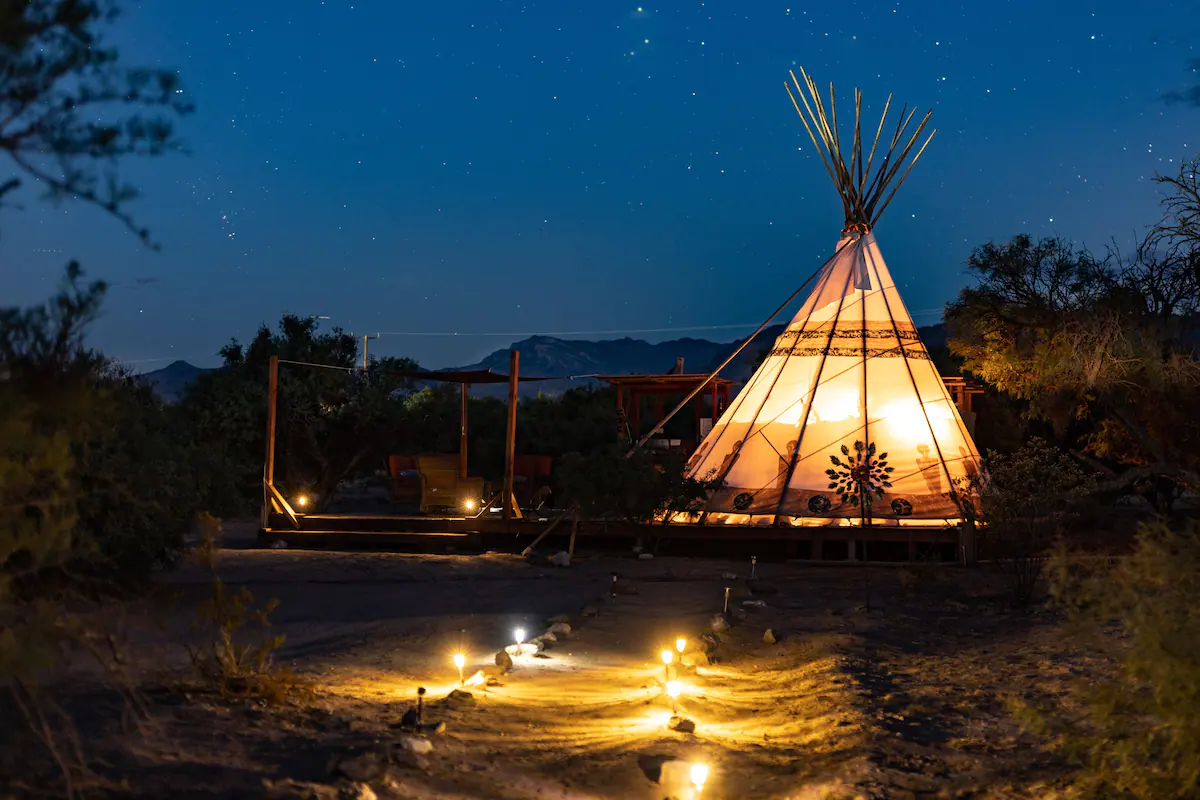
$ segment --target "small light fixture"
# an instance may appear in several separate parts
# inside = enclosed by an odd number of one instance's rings
[[[303,507],[307,506],[308,500],[307,495],[299,495],[296,500],[298,506]]]
[[[671,700],[673,714],[677,711],[677,699],[681,692],[681,683],[677,680],[667,681],[666,687],[666,691]]]
[[[699,794],[702,790],[706,782],[709,771],[708,765],[697,763],[691,766],[690,771],[690,778],[696,793]]]
[[[466,499],[463,504],[465,511],[473,511],[475,507],[475,501],[472,499]]]
[[[514,637],[517,648],[517,655],[520,655],[522,646],[525,636],[525,631],[521,628],[514,629]]]
[[[683,654],[686,648],[687,642],[686,638],[682,637],[678,637],[675,642],[675,646],[677,651],[681,656]]]
[[[465,658],[463,654],[460,653],[453,656],[453,662],[458,670],[460,678],[460,688],[465,684],[463,671],[465,664]]]
[[[674,652],[668,649],[664,649],[661,653],[661,658],[664,665],[664,681],[670,681],[670,666],[674,658]]]

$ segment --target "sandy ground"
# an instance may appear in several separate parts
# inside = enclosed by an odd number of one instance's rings
[[[331,767],[340,755],[400,736],[393,726],[413,703],[418,685],[428,689],[427,720],[446,722],[425,768],[395,768],[370,784],[380,798],[663,798],[671,792],[670,775],[657,767],[668,758],[711,766],[703,798],[1048,797],[1063,778],[1062,767],[1021,734],[1008,707],[1013,698],[1061,693],[1070,677],[1099,667],[1067,652],[1059,625],[1050,614],[1008,611],[998,577],[977,571],[759,564],[759,593],[745,589],[749,564],[695,559],[580,558],[567,569],[532,564],[512,555],[440,556],[237,548],[237,529],[219,563],[225,581],[279,601],[272,630],[288,637],[277,658],[313,683],[314,697],[274,707],[172,689],[187,659],[178,643],[190,611],[207,590],[204,573],[190,566],[163,577],[164,593],[143,613],[152,625],[137,634],[134,647],[158,655],[144,692],[154,720],[143,732],[122,732],[117,701],[76,687],[91,713],[81,724],[85,749],[119,788],[111,794],[142,797],[333,797]],[[671,704],[663,694],[660,651],[681,635],[697,641],[722,605],[725,586],[733,586],[732,629],[721,635],[712,666],[680,669],[679,712],[697,723],[693,735],[666,730]],[[497,687],[474,687],[471,705],[449,705],[440,700],[459,685],[451,655],[465,653],[467,675],[489,664],[519,626],[536,635],[560,612],[569,615],[573,633],[536,658],[528,648]],[[9,744],[0,756],[0,776],[19,796],[45,783],[37,753]],[[609,597],[613,572],[638,592]],[[579,615],[586,605],[595,605],[596,616]],[[763,642],[769,627],[779,643]]]

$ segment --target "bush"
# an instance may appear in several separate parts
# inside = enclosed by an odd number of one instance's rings
[[[1072,516],[1077,505],[1086,495],[1091,482],[1068,455],[1038,438],[1034,438],[1013,454],[988,453],[986,476],[978,487],[981,509],[980,519],[987,525],[980,538],[982,556],[994,560],[1009,578],[1012,599],[1019,605],[1027,604],[1033,599],[1047,559],[1054,542]]]
[[[567,505],[578,505],[581,519],[619,519],[632,522],[646,522],[665,512],[697,512],[711,484],[686,477],[684,459],[673,453],[658,455],[641,448],[628,456],[626,446],[616,445],[586,454],[570,453],[563,457],[557,480]]]
[[[1200,614],[1200,526],[1193,523],[1184,531],[1171,530],[1164,522],[1141,526],[1133,551],[1108,563],[1088,567],[1062,548],[1051,561],[1050,586],[1054,598],[1066,611],[1082,650],[1108,656],[1117,669],[1107,680],[1088,675],[1076,688],[1077,709],[1058,708],[1026,713],[1026,722],[1033,731],[1057,734],[1057,746],[1080,767],[1079,788],[1086,797],[1146,799],[1200,797]]]

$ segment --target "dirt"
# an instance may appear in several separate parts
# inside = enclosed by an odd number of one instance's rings
[[[78,720],[83,750],[104,782],[97,794],[132,797],[336,797],[334,765],[349,753],[399,740],[398,722],[426,687],[425,722],[445,722],[425,765],[395,766],[368,782],[380,798],[659,798],[690,793],[671,786],[667,759],[710,766],[703,798],[1027,798],[1052,796],[1068,777],[1064,767],[1021,731],[1012,713],[1012,701],[1060,694],[1072,679],[1101,667],[1070,652],[1060,624],[1051,613],[1011,611],[1003,602],[1003,578],[978,570],[758,564],[752,592],[746,585],[749,564],[696,559],[579,558],[567,568],[531,564],[514,555],[442,556],[231,548],[219,555],[224,580],[278,603],[271,631],[288,637],[276,657],[312,686],[312,693],[275,707],[189,689],[185,641],[191,612],[208,590],[204,572],[189,566],[161,577],[162,591],[139,611],[139,624],[126,647],[139,654],[141,694],[151,720],[138,728],[123,724],[123,700],[81,678],[57,693]],[[683,688],[676,711],[696,724],[694,734],[670,732],[660,652],[683,635],[697,647],[730,586],[730,630],[720,635],[710,667],[676,667]],[[466,655],[465,678],[492,663],[518,626],[535,636],[557,614],[567,614],[573,631],[536,658],[528,645],[497,686],[468,686],[474,702],[447,704],[443,698],[460,686],[452,655]],[[0,754],[0,784],[20,796],[53,789],[55,773],[44,754],[8,727]],[[613,573],[631,593],[611,595]],[[779,641],[763,643],[768,627]]]

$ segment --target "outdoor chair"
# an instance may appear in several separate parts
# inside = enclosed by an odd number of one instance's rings
[[[442,454],[440,455],[420,455],[416,457],[420,486],[420,510],[425,513],[436,510],[452,509],[456,512],[466,511],[465,506],[468,500],[477,505],[482,497],[484,488],[483,478],[466,477],[459,475],[459,456],[455,454]]]

